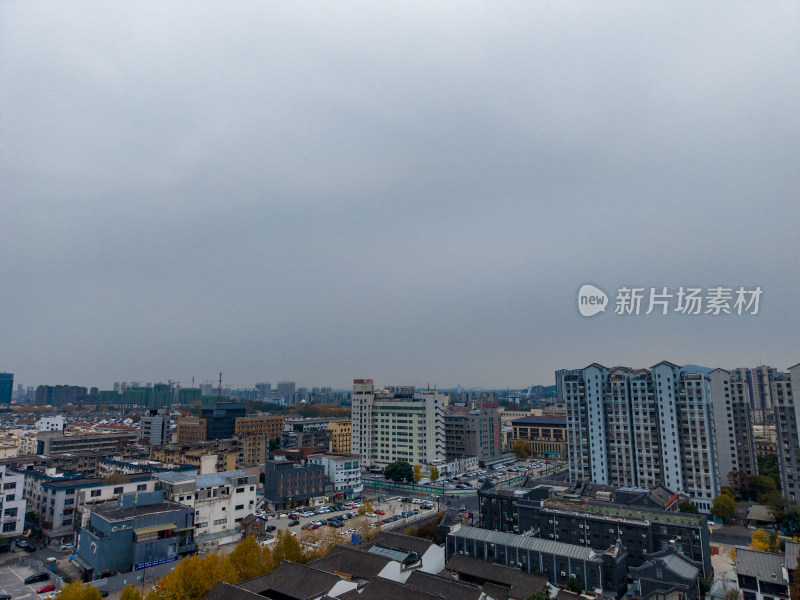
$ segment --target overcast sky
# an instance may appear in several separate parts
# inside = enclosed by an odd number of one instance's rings
[[[73,384],[108,388],[116,381],[217,380],[243,387],[262,381],[345,387],[364,376],[386,385],[513,387],[553,383],[553,370],[597,363],[647,367],[661,360],[731,368],[766,363],[783,369],[800,361],[800,143],[800,5],[796,2],[284,2],[48,2],[7,0],[0,4],[0,317],[0,371],[15,372],[15,384]],[[577,312],[577,288],[589,281],[613,296],[620,286],[762,287],[758,315],[615,315],[612,308],[588,320]]]

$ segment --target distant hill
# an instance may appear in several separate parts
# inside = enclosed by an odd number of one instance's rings
[[[716,368],[712,368],[696,365],[685,365],[681,367],[681,371],[685,372],[694,373],[708,374]]]

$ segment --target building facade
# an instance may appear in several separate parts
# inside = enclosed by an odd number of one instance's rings
[[[196,416],[183,416],[178,420],[177,427],[177,443],[181,444],[188,443],[203,442],[207,441],[207,423],[206,419]]]
[[[120,573],[144,569],[155,564],[175,561],[195,551],[194,534],[194,512],[192,508],[164,500],[162,491],[148,493],[128,494],[116,500],[93,505],[89,512],[88,523],[80,531],[77,562],[84,568],[83,578],[87,581]]]
[[[742,472],[749,476],[757,474],[757,463],[751,416],[750,403],[748,387],[743,380],[723,369],[716,369],[709,373],[715,425],[715,442],[717,450],[720,484],[722,486],[732,485],[728,475],[733,472]]]
[[[800,498],[800,424],[800,402],[794,403],[792,383],[800,381],[800,363],[789,368],[788,372],[776,376],[772,382],[773,392],[776,439],[783,493],[786,500],[792,505],[796,505]]]
[[[344,421],[331,422],[328,427],[330,434],[330,451],[337,453],[345,453],[350,452],[351,446],[351,438],[352,424],[350,420]]]
[[[278,509],[291,508],[310,503],[316,499],[325,496],[332,489],[325,474],[325,468],[318,464],[311,464],[304,466],[287,461],[267,460],[265,466],[264,498]]]
[[[710,379],[704,374],[682,372],[679,366],[664,361],[647,370],[636,370],[620,367],[611,369],[595,364],[578,371],[568,371],[562,375],[567,418],[567,437],[570,481],[585,480],[601,484],[650,489],[660,485],[687,495],[699,510],[709,513],[712,499],[719,494],[720,486]]]
[[[447,406],[444,420],[445,430],[445,444],[446,460],[453,460],[473,456],[477,457],[480,464],[484,464],[499,457],[502,451],[502,442],[500,432],[500,414],[494,406],[485,405],[479,408],[470,409]]]
[[[140,417],[139,424],[139,433],[138,437],[139,443],[143,443],[149,445],[162,445],[171,443],[171,419],[168,409],[160,408],[162,409],[149,409]]]
[[[0,405],[10,405],[12,399],[13,389],[13,373],[0,373]]]
[[[203,402],[201,406],[201,418],[206,419],[207,429],[207,440],[228,439],[233,437],[235,433],[237,418],[242,418],[246,416],[246,403],[238,402],[214,401],[216,402]]]
[[[24,476],[10,469],[5,465],[0,464],[0,535],[5,537],[22,535],[24,528],[24,522],[26,511],[26,501],[24,491]]]
[[[523,440],[527,442],[532,452],[532,457],[547,459],[564,459],[567,455],[567,441],[566,418],[558,417],[528,416],[512,421],[512,443],[517,440]]]
[[[349,453],[321,453],[310,455],[307,460],[309,465],[319,465],[323,467],[325,476],[333,487],[333,495],[338,496],[351,497],[361,493],[363,489],[361,478],[361,456]]]
[[[445,428],[444,419],[447,395],[434,390],[415,391],[414,387],[398,387],[376,390],[371,379],[356,379],[354,383],[352,399],[352,418],[351,451],[361,456],[365,466],[382,466],[400,460],[415,464],[425,464],[446,458],[445,445]]]
[[[258,416],[242,417],[235,419],[235,433],[248,435],[253,434],[264,437],[269,440],[279,438],[284,427],[284,416],[258,415]]]
[[[48,455],[59,453],[79,452],[89,450],[94,451],[99,454],[115,454],[123,448],[136,442],[137,436],[137,431],[120,430],[81,434],[67,435],[62,431],[40,431],[37,435],[36,455]]]

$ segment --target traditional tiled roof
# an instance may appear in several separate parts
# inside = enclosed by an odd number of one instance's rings
[[[237,587],[263,596],[272,591],[289,598],[300,600],[308,598],[316,598],[328,592],[341,578],[307,565],[301,565],[287,561],[283,561],[280,566],[271,573],[240,582]]]
[[[760,581],[784,585],[789,584],[783,574],[784,560],[786,559],[781,555],[738,547],[737,554],[736,570],[737,574],[756,578]]]
[[[407,584],[442,596],[448,600],[479,600],[482,595],[482,591],[481,587],[452,579],[429,574],[418,571],[414,571],[406,582]]]

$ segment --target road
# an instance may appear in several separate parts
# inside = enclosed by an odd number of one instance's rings
[[[733,546],[740,545],[746,546],[749,545],[754,531],[746,527],[740,526],[725,525],[714,529],[710,538],[711,542]]]

